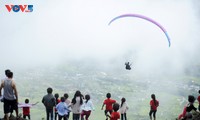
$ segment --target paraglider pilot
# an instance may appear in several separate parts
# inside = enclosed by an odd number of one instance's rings
[[[128,62],[125,63],[126,68],[125,66],[126,70],[131,70],[131,64]]]

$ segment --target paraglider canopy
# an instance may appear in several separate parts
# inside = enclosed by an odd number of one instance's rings
[[[146,16],[138,14],[124,14],[119,16],[118,16],[114,18],[110,21],[108,25],[109,25],[113,22],[118,19],[129,17],[134,17],[146,20],[154,24],[160,28],[164,33],[168,41],[169,48],[171,45],[170,38],[165,28],[160,24],[156,21]]]

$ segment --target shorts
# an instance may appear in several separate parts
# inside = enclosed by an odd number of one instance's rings
[[[105,110],[104,112],[106,116],[109,111],[110,114],[110,116],[113,111],[111,110]]]
[[[4,98],[4,113],[6,114],[10,112],[13,112],[13,110],[17,110],[18,108],[18,104],[16,100],[8,100]]]

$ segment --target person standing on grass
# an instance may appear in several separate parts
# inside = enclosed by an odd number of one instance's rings
[[[59,99],[59,94],[57,93],[55,93],[54,98],[55,96],[56,104],[55,106],[60,102],[62,101]],[[55,116],[55,120],[57,120],[57,117],[58,113],[56,108],[54,108]]]
[[[128,109],[128,106],[126,102],[126,99],[123,97],[121,100],[121,105],[119,110],[121,114],[121,120],[127,120],[127,114],[126,113]]]
[[[71,106],[71,100],[69,100],[69,96],[68,93],[64,93],[64,95],[63,95],[65,99],[65,103],[69,106]],[[69,107],[70,112],[69,110],[68,113],[66,117],[67,117],[68,120],[70,116],[71,107]]]
[[[149,111],[150,120],[152,120],[152,113],[153,115],[154,120],[156,120],[156,115],[158,105],[159,107],[159,102],[160,101],[156,100],[156,98],[155,94],[152,94],[151,96],[152,100],[150,102],[150,113]]]
[[[92,101],[90,99],[90,95],[88,94],[86,95],[85,96],[85,100],[81,108],[82,110],[81,116],[81,120],[84,120],[84,116],[85,116],[85,120],[89,120],[88,119],[92,111],[93,109],[94,111],[94,107]]]
[[[4,115],[5,120],[9,120],[9,116],[8,115],[11,111],[11,114],[14,109],[16,113],[16,117],[18,118],[18,94],[15,82],[13,80],[13,72],[9,71],[6,74],[7,78],[4,79],[6,80],[3,80],[0,86],[0,96],[2,96],[1,90],[3,89],[4,90],[3,93],[4,110],[5,117]]]
[[[25,120],[27,116],[29,120],[31,119],[30,114],[30,108],[38,103],[39,102],[33,103],[35,104],[30,104],[29,101],[29,99],[25,99],[25,103],[20,103],[18,104],[18,108],[22,108],[23,113],[23,117]]]
[[[80,118],[81,110],[81,106],[83,103],[83,97],[80,91],[78,90],[77,89],[76,93],[75,93],[71,103],[71,107],[73,115],[72,118],[73,116],[73,120],[79,120]]]
[[[44,105],[46,109],[46,114],[47,120],[49,120],[49,116],[51,119],[52,120],[53,120],[53,107],[55,106],[56,102],[55,98],[52,93],[53,91],[54,90],[50,87],[48,88],[47,89],[47,95],[44,96],[42,100],[42,102]]]
[[[116,101],[116,100],[111,99],[111,93],[107,93],[106,95],[107,99],[104,100],[103,104],[101,109],[103,110],[104,104],[106,107],[104,113],[105,113],[106,119],[107,120],[108,120],[107,114],[109,111],[110,115],[113,111],[112,105],[117,102]]]
[[[108,115],[106,116],[110,118],[110,120],[119,120],[120,118],[120,113],[118,112],[119,108],[120,105],[118,103],[114,103],[113,106],[113,110],[115,111],[110,114],[112,115]]]
[[[67,104],[65,102],[65,98],[63,97],[61,97],[61,102],[56,105],[57,113],[58,111],[58,116],[59,120],[65,119],[63,120],[68,120],[68,118],[66,117],[69,111],[70,111]]]

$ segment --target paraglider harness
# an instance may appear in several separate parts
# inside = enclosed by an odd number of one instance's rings
[[[125,63],[126,67],[125,66],[126,70],[131,70],[131,64],[128,63],[130,62],[127,62]]]

